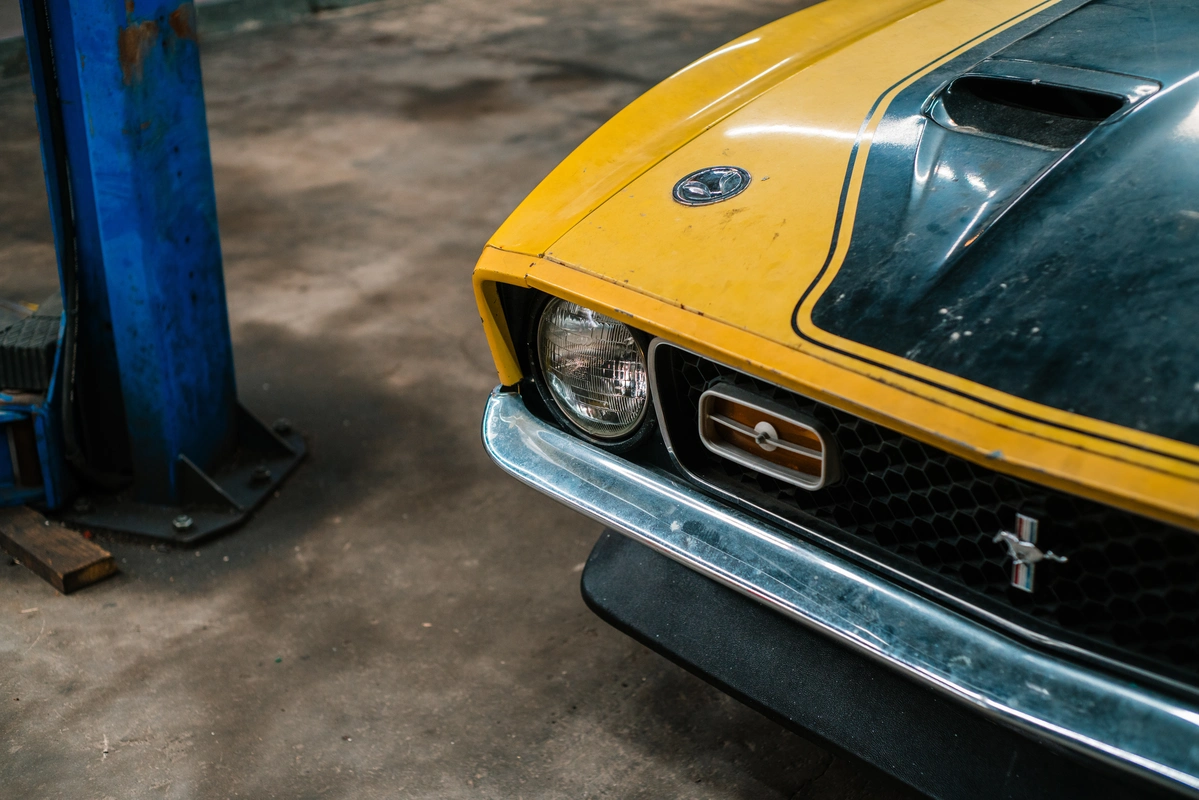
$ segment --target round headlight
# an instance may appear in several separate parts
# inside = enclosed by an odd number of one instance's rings
[[[544,306],[538,327],[537,348],[545,384],[554,402],[566,417],[586,433],[601,439],[620,439],[635,432],[646,416],[649,399],[646,360],[642,349],[629,327],[609,317],[560,299],[552,299]]]

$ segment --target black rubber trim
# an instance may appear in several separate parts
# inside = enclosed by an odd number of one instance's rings
[[[1175,797],[1163,788],[994,723],[966,707],[917,683],[616,532],[606,530],[594,547],[582,575],[581,588],[586,605],[608,623],[761,713],[838,753],[863,760],[933,798],[983,800],[1049,800]]]

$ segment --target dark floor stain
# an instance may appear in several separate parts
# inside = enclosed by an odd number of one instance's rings
[[[466,121],[488,114],[513,110],[516,105],[510,94],[507,81],[495,79],[476,79],[446,88],[416,87],[412,89],[410,98],[403,106],[403,111],[406,116],[422,121],[446,121],[455,122]]]
[[[651,82],[640,76],[591,63],[554,59],[535,59],[530,62],[544,68],[545,71],[537,73],[529,79],[529,83],[549,89],[571,91],[589,85],[613,82],[643,85],[648,88]]]

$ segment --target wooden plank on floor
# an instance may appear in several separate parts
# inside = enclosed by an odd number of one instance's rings
[[[115,561],[109,553],[80,534],[56,524],[47,525],[44,517],[31,509],[23,507],[0,508],[0,546],[23,565],[47,581],[62,593],[67,594],[106,578],[117,571]]]

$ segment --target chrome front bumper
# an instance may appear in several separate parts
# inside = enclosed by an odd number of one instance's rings
[[[550,426],[530,414],[518,394],[495,390],[489,398],[481,429],[486,449],[499,466],[524,483],[710,577],[970,705],[996,719],[1199,797],[1199,709],[1173,698],[1042,653],[919,596],[848,562],[713,500],[664,473],[636,466]]]

